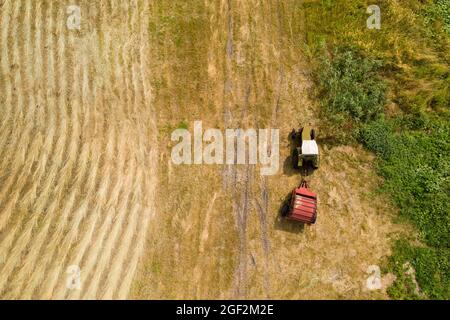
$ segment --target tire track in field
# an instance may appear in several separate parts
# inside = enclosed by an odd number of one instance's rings
[[[248,294],[248,243],[248,225],[249,215],[252,208],[252,199],[253,178],[255,167],[247,162],[241,166],[236,166],[237,157],[235,144],[235,157],[234,161],[235,165],[226,165],[224,168],[224,185],[232,195],[232,205],[236,221],[236,225],[239,244],[238,251],[237,264],[235,272],[235,278],[234,295],[238,298],[246,298]],[[243,79],[234,65],[238,64],[236,46],[234,33],[236,28],[234,20],[234,16],[238,11],[242,16],[241,9],[245,4],[234,3],[232,0],[227,0],[225,8],[226,12],[226,17],[227,39],[226,43],[224,97],[224,122],[226,128],[231,128],[235,126],[242,129],[246,126],[250,124],[248,118],[249,99],[252,89],[246,75]],[[235,121],[233,111],[236,104],[243,105],[238,120]],[[237,101],[239,96],[242,96],[242,101]],[[238,16],[239,20],[243,18]]]
[[[260,192],[259,197],[255,197],[256,204],[260,223],[261,243],[263,250],[264,267],[263,284],[266,298],[270,298],[270,281],[269,277],[270,271],[270,242],[268,232],[268,222],[267,222],[269,210],[269,191],[267,177],[261,177],[260,186],[261,191]],[[281,97],[284,81],[284,72],[283,65],[280,63],[278,67],[278,78],[275,87],[275,93],[273,107],[269,124],[269,128],[278,128],[278,113],[281,106]],[[278,36],[279,49],[283,48],[282,42],[281,13],[280,2],[277,0],[276,3],[277,8]],[[274,142],[270,139],[267,146],[267,152],[269,153],[272,148],[271,145]],[[265,44],[270,43],[270,40]]]
[[[245,298],[246,292],[246,271],[247,267],[246,260],[246,228],[248,209],[248,198],[246,189],[243,200],[240,196],[241,189],[237,182],[238,171],[236,165],[225,164],[223,170],[223,185],[226,191],[231,192],[233,213],[234,211],[236,226],[239,242],[237,264],[235,272],[235,277],[234,294],[239,298]],[[222,7],[225,8],[225,24],[227,38],[225,52],[225,73],[223,99],[223,114],[225,127],[228,128],[232,127],[234,123],[232,108],[234,104],[234,96],[233,92],[235,84],[233,80],[233,22],[233,13],[232,0],[227,0],[222,2]],[[236,151],[236,144],[234,147],[234,164],[237,158]]]

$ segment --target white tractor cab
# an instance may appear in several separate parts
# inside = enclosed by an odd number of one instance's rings
[[[309,164],[316,170],[319,166],[319,151],[318,146],[315,139],[315,130],[308,126],[306,126],[297,131],[293,129],[290,135],[292,140],[296,143],[295,148],[292,155],[293,165],[295,169],[302,168],[306,168]]]

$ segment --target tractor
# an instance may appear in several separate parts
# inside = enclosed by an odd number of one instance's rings
[[[307,224],[313,224],[316,222],[317,214],[317,195],[309,189],[306,181],[302,180],[301,184],[293,190],[289,197],[289,200],[284,203],[281,213],[285,218]],[[303,168],[304,174],[307,175],[309,166],[315,169],[319,168],[319,150],[315,139],[316,135],[315,130],[308,125],[297,131],[293,129],[290,134],[290,138],[293,142],[293,156],[292,154],[293,165],[295,169]]]
[[[295,143],[295,147],[292,155],[293,165],[295,169],[304,168],[305,170],[309,164],[312,168],[317,169],[319,166],[319,151],[318,146],[315,139],[316,135],[315,130],[308,126],[306,126],[297,131],[294,128],[290,134],[290,137],[293,141]]]

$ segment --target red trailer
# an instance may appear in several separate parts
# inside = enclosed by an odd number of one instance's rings
[[[297,188],[293,190],[289,205],[285,210],[284,215],[289,219],[301,222],[308,224],[314,224],[316,220],[317,216],[317,195],[313,192],[308,189],[307,181],[302,181],[301,185]]]

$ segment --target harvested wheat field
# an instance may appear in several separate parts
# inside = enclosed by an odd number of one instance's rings
[[[390,222],[395,210],[374,192],[379,181],[373,170],[373,157],[361,148],[321,144],[322,167],[309,179],[319,197],[319,216],[316,226],[303,226],[281,220],[278,212],[284,198],[300,181],[301,176],[290,168],[288,133],[308,121],[321,130],[321,123],[316,114],[317,104],[309,98],[312,84],[302,46],[305,37],[304,14],[300,1],[224,1],[77,0],[81,11],[80,30],[67,29],[67,8],[73,1],[3,0],[0,4],[0,155],[0,297],[6,299],[44,299],[285,298],[290,299],[355,298],[387,298],[385,290],[390,276],[383,278],[383,290],[369,291],[365,287],[368,266],[380,263],[390,252],[390,241],[401,228]],[[256,165],[209,165],[177,166],[171,162],[171,131],[183,125],[191,130],[195,120],[202,120],[204,128],[280,128],[280,166],[277,175],[262,177]],[[80,288],[67,286],[69,266],[80,266]]]
[[[84,13],[80,31],[69,31],[66,26],[68,1],[31,1],[3,1],[1,8],[1,96],[0,233],[0,296],[6,298],[127,298],[139,261],[144,249],[148,223],[155,212],[154,208],[156,143],[155,116],[152,106],[152,90],[149,82],[148,39],[148,2],[78,2]],[[68,291],[66,287],[66,270],[71,264],[80,266],[82,277],[90,281],[83,283],[83,290]]]

